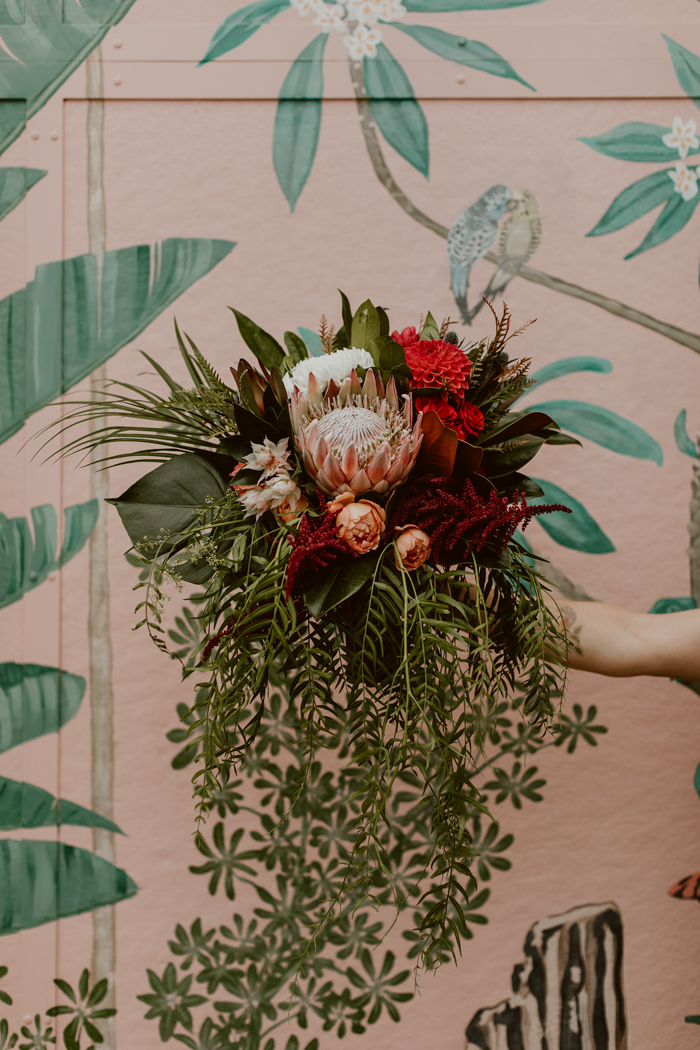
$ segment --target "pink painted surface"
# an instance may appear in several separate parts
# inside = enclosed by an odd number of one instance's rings
[[[270,158],[276,94],[291,58],[311,35],[291,11],[224,62],[197,72],[193,64],[231,4],[211,1],[204,24],[198,4],[139,0],[125,22],[107,37],[106,193],[109,249],[176,236],[219,237],[239,242],[232,254],[108,365],[111,378],[133,380],[145,370],[138,348],[177,370],[172,314],[222,372],[245,350],[226,306],[233,304],[279,338],[285,328],[315,327],[322,312],[336,318],[340,285],[355,304],[369,295],[387,305],[396,327],[417,323],[420,310],[455,315],[443,240],[410,221],[378,183],[367,160],[356,115],[341,66],[327,77],[340,99],[326,103],[315,167],[293,215],[277,184]],[[699,1009],[700,912],[665,895],[673,881],[700,867],[700,802],[691,785],[699,755],[700,700],[682,686],[661,680],[610,681],[573,673],[566,703],[596,704],[608,732],[596,749],[550,750],[535,761],[547,781],[544,803],[497,807],[501,830],[515,833],[512,871],[494,875],[486,925],[465,947],[461,964],[421,979],[422,995],[402,1009],[402,1025],[384,1020],[344,1044],[385,1050],[462,1047],[464,1027],[476,1010],[508,996],[510,975],[531,922],[586,902],[615,900],[623,917],[631,1048],[694,1047],[698,1033],[682,1019]],[[477,35],[505,53],[525,78],[543,84],[543,100],[512,84],[468,72],[464,87],[455,83],[456,67],[429,59],[408,41],[401,50],[430,126],[432,173],[428,183],[387,146],[387,159],[399,183],[418,206],[446,226],[494,182],[533,189],[540,202],[544,236],[532,266],[626,302],[692,332],[698,327],[697,220],[667,244],[624,264],[621,257],[642,239],[637,225],[603,239],[583,239],[618,191],[655,167],[606,159],[575,140],[632,119],[669,125],[676,114],[693,116],[692,102],[680,97],[660,31],[700,51],[700,8],[689,0],[605,3],[552,0],[527,10],[415,17],[411,20]],[[565,377],[529,400],[572,397],[604,405],[646,428],[664,448],[664,466],[619,456],[595,445],[545,449],[535,470],[579,497],[617,546],[615,554],[592,556],[558,547],[534,524],[528,534],[533,543],[596,597],[643,612],[659,597],[688,594],[685,531],[691,462],[675,448],[672,426],[685,407],[691,435],[700,427],[700,359],[690,350],[587,304],[517,280],[506,296],[517,321],[539,318],[521,344],[536,368],[565,356],[590,353],[611,359],[614,373]],[[143,1021],[146,966],[162,973],[175,924],[229,922],[234,904],[206,893],[206,880],[187,871],[197,861],[188,774],[170,769],[174,749],[163,734],[176,724],[175,704],[190,697],[189,686],[140,631],[132,634],[135,572],[121,557],[129,542],[113,512],[110,560],[115,677],[116,821],[129,836],[118,841],[118,861],[141,887],[138,896],[117,906],[119,1045],[153,1050],[160,1045],[156,1023]],[[0,262],[0,295],[22,285],[36,263],[87,251],[85,105],[80,99],[82,70],[35,120],[44,132],[37,144],[23,137],[4,162],[50,167],[50,175],[2,226],[13,247]],[[0,614],[3,647],[10,659],[54,663],[86,675],[87,553],[83,552],[60,575]],[[50,1004],[54,971],[75,980],[90,953],[90,916],[80,916],[2,941],[18,1018]],[[2,758],[1,772],[89,805],[89,709],[87,703],[60,735],[24,745]],[[23,442],[56,412],[41,412],[3,448],[4,514],[21,514],[40,501],[65,506],[88,498],[86,471],[32,462]],[[61,157],[35,158],[59,117]],[[139,474],[138,468],[120,468],[110,478],[116,496]],[[493,267],[482,261],[472,273],[472,296],[486,283]],[[70,829],[61,836],[89,848],[88,829]],[[122,68],[124,98],[117,98],[111,66]],[[475,337],[490,330],[483,312],[474,324]],[[253,907],[243,889],[236,910]],[[632,82],[619,75],[620,68],[637,70]]]

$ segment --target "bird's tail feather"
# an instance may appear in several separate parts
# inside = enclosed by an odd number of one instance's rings
[[[458,266],[451,266],[451,287],[456,300],[461,298],[465,298],[468,284],[469,272],[470,267]]]

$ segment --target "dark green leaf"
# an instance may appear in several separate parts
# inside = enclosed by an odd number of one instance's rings
[[[0,668],[0,752],[6,751],[24,742],[55,732],[76,715],[82,701],[86,686],[85,678],[54,668],[31,664],[1,663]]]
[[[622,191],[614,200],[606,212],[593,229],[585,235],[590,237],[604,235],[625,227],[675,195],[674,185],[668,173],[669,169],[659,172],[655,172],[632,184]]]
[[[349,300],[345,293],[342,290],[338,289],[341,298],[342,314],[343,326],[348,334],[351,332],[353,315]]]
[[[285,79],[280,92],[273,135],[273,161],[278,180],[292,212],[311,171],[317,147],[322,114],[323,76],[322,60],[328,34],[320,33],[296,58]]]
[[[573,513],[556,512],[539,516],[536,520],[555,541],[563,546],[589,553],[598,554],[613,552],[615,548],[610,540],[586,510],[581,503],[560,487],[550,482],[534,478],[543,490],[545,496],[531,501],[532,505],[542,505],[558,503],[570,508]]]
[[[240,333],[245,343],[268,369],[274,366],[281,367],[285,357],[285,352],[276,339],[263,330],[254,322],[234,308],[230,308],[235,315]]]
[[[674,163],[678,158],[678,150],[665,145],[662,140],[663,136],[670,133],[672,129],[663,125],[634,121],[621,124],[598,136],[590,137],[581,137],[577,139],[597,152],[620,160],[640,162]]]
[[[700,191],[689,201],[684,201],[680,193],[674,192],[642,243],[633,251],[626,255],[624,259],[630,259],[644,252],[665,242],[681,230],[690,220],[696,208],[700,202]]]
[[[427,178],[429,173],[429,156],[428,127],[422,108],[416,99],[410,82],[403,68],[383,44],[379,44],[375,58],[364,58],[364,76],[371,114],[387,142],[403,157]]]
[[[48,826],[56,826],[60,824],[105,828],[113,832],[122,833],[116,824],[91,810],[66,800],[58,799],[51,793],[34,785],[20,782],[4,777],[0,777],[0,830]]]
[[[499,478],[517,471],[533,459],[542,446],[543,438],[526,435],[514,443],[501,448],[486,448],[484,452],[481,467],[488,478]]]
[[[587,402],[571,400],[547,401],[531,408],[548,413],[555,419],[560,426],[615,452],[640,459],[649,459],[661,466],[663,462],[663,451],[657,441],[642,428],[608,409]]]
[[[500,55],[486,44],[451,34],[437,28],[411,25],[397,22],[390,24],[411,37],[424,47],[443,58],[496,76],[513,79],[534,91],[533,87],[517,74],[511,65]]]
[[[351,561],[335,563],[322,574],[318,574],[302,587],[303,598],[311,614],[317,618],[328,612],[360,590],[373,576],[378,562],[379,552],[373,552],[361,556]]]
[[[284,341],[288,351],[288,356],[285,361],[289,370],[302,361],[307,359],[310,355],[306,344],[300,335],[290,331],[284,332]]]
[[[200,66],[217,58],[241,45],[263,25],[270,22],[277,14],[289,7],[289,0],[258,0],[233,12],[216,30],[205,54],[199,64]]]
[[[662,32],[662,37],[666,41],[678,82],[682,89],[691,99],[696,107],[700,108],[700,57],[683,47]]]
[[[692,458],[698,458],[698,454],[696,442],[691,439],[687,432],[686,423],[686,411],[684,408],[679,414],[674,423],[674,436],[677,447],[681,452]]]
[[[590,356],[573,356],[550,363],[530,375],[539,385],[569,374],[581,371],[591,371],[605,373],[610,373],[613,369],[612,363],[606,359]]]
[[[534,407],[521,414],[517,414],[517,418],[513,419],[515,413],[505,416],[499,429],[478,443],[485,448],[497,444],[505,443],[523,435],[538,435],[553,423],[552,417]]]
[[[369,299],[360,305],[353,318],[351,329],[350,342],[353,347],[370,351],[370,344],[379,340],[381,327],[378,313]]]

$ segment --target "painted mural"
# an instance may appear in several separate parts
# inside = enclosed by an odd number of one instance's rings
[[[654,690],[691,732],[697,682],[651,686],[638,713],[633,683],[618,690],[627,707],[588,678],[575,683],[553,736],[529,734],[526,720],[496,716],[478,768],[486,812],[471,815],[478,880],[456,932],[458,966],[446,954],[436,977],[416,973],[419,944],[409,928],[418,908],[430,828],[407,778],[393,859],[401,877],[399,917],[386,907],[390,891],[380,877],[372,900],[349,904],[327,932],[308,942],[354,836],[356,775],[352,768],[315,763],[310,787],[285,821],[302,765],[301,730],[288,682],[278,674],[255,758],[206,805],[205,821],[195,826],[189,781],[202,748],[191,707],[199,641],[196,586],[175,594],[163,616],[163,638],[174,658],[170,679],[137,635],[126,637],[143,565],[112,532],[103,499],[127,486],[107,447],[82,474],[89,492],[49,447],[30,460],[50,436],[51,402],[99,404],[109,376],[137,384],[143,372],[178,366],[187,380],[171,333],[173,312],[193,321],[259,296],[273,330],[276,299],[296,298],[307,264],[312,284],[342,252],[357,289],[368,264],[349,220],[338,235],[327,225],[334,208],[383,224],[397,243],[395,259],[418,252],[448,316],[477,340],[488,322],[484,300],[514,299],[523,323],[536,311],[546,326],[525,405],[548,413],[583,444],[574,468],[546,460],[540,501],[566,504],[520,538],[565,597],[613,599],[662,613],[695,606],[700,599],[700,478],[693,430],[699,332],[685,305],[690,287],[683,261],[698,199],[697,173],[691,162],[700,149],[691,107],[700,105],[700,14],[692,0],[678,0],[656,54],[677,80],[683,99],[621,100],[608,132],[606,101],[559,123],[523,117],[542,158],[533,160],[524,137],[495,157],[483,130],[503,117],[509,135],[539,83],[508,27],[550,10],[575,25],[573,0],[262,0],[206,16],[204,46],[187,60],[200,79],[261,55],[278,19],[295,42],[310,31],[292,65],[285,63],[279,91],[227,103],[252,141],[243,161],[222,149],[217,120],[189,117],[154,103],[104,100],[114,32],[161,29],[170,16],[150,0],[6,0],[0,4],[0,236],[59,175],[60,164],[80,173],[65,191],[67,257],[41,258],[26,279],[3,273],[0,299],[0,442],[11,485],[0,509],[0,1047],[158,1046],[170,1040],[192,1048],[319,1050],[342,1040],[367,1047],[424,1046],[437,1030],[446,1047],[651,1045],[646,937],[663,940],[665,961],[686,953],[659,992],[669,1043],[690,1048],[697,1003],[674,1000],[670,982],[691,966],[691,930],[663,928],[658,908],[686,909],[664,898],[696,815],[679,818],[669,878],[654,867],[668,846],[652,847],[653,900],[626,900],[628,824],[643,778],[654,777],[660,810],[676,781],[670,772],[671,730],[654,724]],[[80,160],[21,166],[32,121],[73,76],[85,78],[63,104]],[[587,184],[573,222],[549,176],[546,149],[556,128],[587,155]],[[441,60],[430,68],[474,75],[474,99],[424,98],[408,75],[419,69],[417,54]],[[665,539],[654,568],[639,574],[641,540],[619,515],[617,479],[633,476],[635,515]],[[68,647],[39,644],[27,618],[41,606],[59,623],[56,587],[83,589],[64,622]],[[629,262],[655,248],[639,278],[617,278],[621,253],[609,245],[655,209],[662,209]],[[160,133],[192,163],[216,209],[202,205],[195,176],[180,197],[173,172],[157,165]],[[313,356],[322,352],[315,319],[334,307],[306,289],[298,293],[297,333]],[[694,466],[689,585],[684,547],[685,490],[661,520],[653,507]],[[376,262],[397,307],[420,313],[412,278],[395,279],[389,252]],[[222,326],[208,329],[222,370],[237,362],[243,346]],[[116,157],[131,137],[148,187],[143,198]],[[173,193],[162,235],[127,239]],[[510,996],[483,1008],[505,993],[503,977],[535,915]],[[344,61],[353,99],[323,100]],[[53,792],[42,772],[48,749],[66,755]],[[497,77],[509,91],[481,109],[478,84]],[[153,716],[131,709],[128,734],[119,714],[132,689]],[[453,162],[453,135],[475,125],[474,141]],[[668,893],[697,900],[697,878],[682,878]],[[616,756],[638,780],[625,785],[611,777]],[[56,479],[49,501],[24,476]],[[693,764],[681,745],[679,784],[692,781]],[[630,163],[654,168],[621,190]],[[638,338],[647,377],[629,366]],[[595,265],[577,266],[577,253],[596,248]],[[692,24],[686,41],[669,32],[682,19]],[[148,43],[156,60],[176,45]],[[142,132],[125,107],[142,106]],[[646,5],[657,22],[666,12],[656,0]],[[246,107],[266,105],[265,116],[248,119]],[[55,928],[55,943],[27,940]],[[6,243],[13,250],[22,234],[13,227]],[[217,163],[197,168],[200,149]],[[657,270],[669,305],[654,291]]]

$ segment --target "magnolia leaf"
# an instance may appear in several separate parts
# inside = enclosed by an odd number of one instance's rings
[[[86,686],[85,678],[55,668],[32,664],[1,663],[0,668],[0,752],[4,752],[20,744],[57,731],[76,715],[82,701]]]
[[[4,777],[0,777],[0,830],[48,826],[71,825],[94,827],[101,827],[116,833],[123,834],[118,826],[106,818],[73,802],[57,798],[49,792],[34,785],[20,782]]]
[[[364,78],[371,114],[387,142],[406,160],[427,178],[429,173],[429,156],[428,125],[422,109],[415,97],[411,84],[403,68],[384,45],[379,43],[375,58],[364,58]]]
[[[510,441],[519,436],[527,434],[536,435],[554,422],[551,416],[535,409],[531,409],[512,421],[508,421],[496,432],[489,434],[487,438],[479,442],[482,448],[486,448],[495,444],[500,444]]]
[[[626,161],[640,162],[673,163],[678,159],[677,149],[666,146],[662,140],[664,135],[669,134],[672,129],[663,125],[634,121],[621,124],[598,136],[590,137],[579,137],[578,141],[583,142],[595,151],[607,156]]]
[[[348,334],[351,332],[353,314],[348,297],[342,290],[338,289],[341,298],[342,314],[343,326]]]
[[[284,341],[288,351],[288,355],[285,359],[284,363],[287,371],[291,371],[294,366],[304,360],[308,359],[310,355],[307,345],[302,337],[291,331],[284,332]]]
[[[254,322],[234,308],[230,307],[235,316],[241,336],[246,344],[253,352],[260,362],[265,365],[268,369],[274,366],[281,367],[286,355],[283,349],[275,339]]]
[[[674,423],[674,436],[677,447],[681,452],[693,458],[698,458],[698,454],[696,442],[691,439],[687,432],[686,423],[686,411],[684,408],[679,414]]]
[[[423,440],[414,469],[412,473],[414,477],[426,476],[443,477],[452,476],[459,443],[459,438],[455,431],[445,426],[436,411],[430,410],[423,415],[422,426]]]
[[[241,45],[263,25],[270,22],[277,14],[289,7],[289,0],[258,0],[233,12],[216,30],[205,54],[199,64],[201,66],[223,55]]]
[[[349,598],[362,588],[374,574],[378,562],[379,552],[371,552],[352,560],[334,562],[322,573],[315,574],[302,588],[303,598],[312,616],[318,618]]]
[[[225,494],[232,461],[229,457],[213,453],[185,453],[173,457],[138,480],[119,497],[106,501],[116,506],[131,541],[134,545],[145,542],[157,545],[160,555],[170,552],[183,545],[183,537],[209,499],[218,500]]]
[[[627,187],[617,196],[595,227],[585,235],[591,237],[604,235],[625,227],[675,195],[674,183],[669,176],[669,168],[662,171],[653,173]]]
[[[697,193],[690,201],[684,201],[681,194],[674,191],[652,228],[639,246],[623,258],[627,260],[663,243],[680,231],[690,220],[696,208],[700,202],[700,193]]]
[[[360,305],[353,318],[351,328],[350,343],[354,348],[370,350],[370,345],[373,341],[378,342],[380,335],[381,324],[377,311],[369,299]]]
[[[552,414],[560,426],[615,452],[640,459],[649,459],[661,466],[663,462],[663,452],[658,442],[642,428],[608,409],[587,402],[572,400],[547,401],[532,408]]]
[[[662,37],[666,41],[678,82],[682,89],[689,97],[696,107],[700,108],[700,57],[683,47],[662,32]]]
[[[532,478],[542,489],[545,495],[531,501],[532,505],[562,504],[570,509],[571,513],[557,511],[536,517],[537,522],[556,542],[565,547],[594,554],[612,553],[615,549],[611,541],[579,501],[557,485],[541,479]]]
[[[391,26],[407,34],[424,47],[445,59],[497,76],[516,80],[532,91],[537,90],[516,73],[512,66],[500,55],[486,44],[451,34],[437,28],[411,25],[392,21]]]
[[[0,935],[13,933],[118,902],[135,895],[139,888],[126,873],[92,852],[54,841],[31,841],[3,839],[0,843],[0,883],[3,887],[2,904],[0,911]]]
[[[591,371],[603,373],[611,373],[614,365],[608,360],[603,358],[582,355],[565,358],[548,364],[531,374],[530,378],[540,384],[580,371]]]
[[[280,92],[273,134],[273,163],[278,180],[292,212],[310,174],[317,149],[322,113],[323,79],[322,59],[328,33],[319,33],[294,61],[284,81]]]
[[[499,478],[517,471],[533,459],[544,443],[544,438],[525,434],[513,443],[502,447],[485,449],[481,467],[488,478]]]

